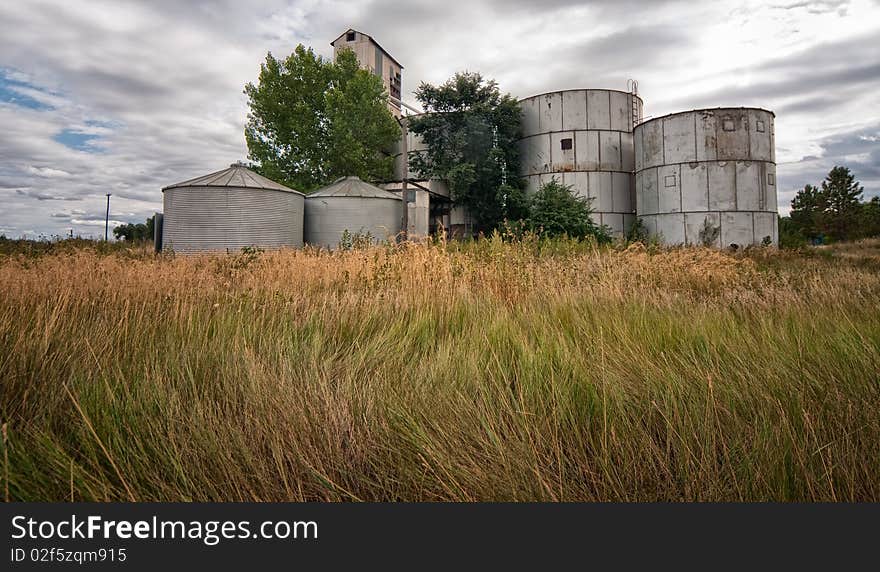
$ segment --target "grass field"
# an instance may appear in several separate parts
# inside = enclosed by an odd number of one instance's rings
[[[210,257],[154,257],[146,248],[93,250],[83,245],[0,255],[0,409],[3,425],[3,493],[8,500],[262,500],[511,500],[522,501],[751,500],[878,501],[880,492],[880,240],[796,253],[760,249],[736,254],[698,249],[592,248],[581,244],[485,241],[469,245],[411,245],[334,253],[291,251]]]

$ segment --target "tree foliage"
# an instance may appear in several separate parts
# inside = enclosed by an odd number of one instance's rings
[[[880,229],[876,223],[876,210],[880,205],[875,199],[866,203],[860,202],[864,190],[847,167],[835,166],[819,187],[808,185],[798,192],[792,201],[789,232],[798,232],[807,240],[818,242],[826,239],[837,240],[850,240],[880,234]]]
[[[250,83],[244,88],[250,110],[245,131],[250,160],[256,162],[254,168],[264,175],[298,190],[307,192],[327,184],[342,176],[355,175],[367,181],[378,182],[392,178],[393,159],[389,151],[400,136],[400,127],[387,107],[387,97],[381,79],[375,75],[359,68],[355,54],[350,50],[340,52],[335,62],[326,60],[300,44],[291,55],[283,59],[276,59],[270,52],[262,66],[257,84]]]
[[[119,225],[113,228],[113,235],[118,240],[124,240],[129,242],[138,241],[154,241],[154,215],[146,219],[145,223],[130,223]]]
[[[591,218],[592,211],[591,200],[575,195],[571,187],[561,183],[554,177],[551,181],[542,185],[534,195],[530,197],[527,222],[530,229],[543,236],[557,236],[566,235],[573,238],[585,238],[592,235],[599,243],[610,241],[610,236],[605,228],[598,225]]]
[[[825,225],[825,218],[828,207],[827,197],[818,187],[807,184],[793,199],[791,205],[790,219],[805,237],[812,239],[820,235]]]
[[[498,227],[506,220],[517,220],[526,217],[526,203],[521,181],[517,178],[519,158],[516,142],[519,135],[521,112],[515,99],[508,94],[502,95],[495,81],[484,79],[479,73],[459,73],[440,86],[422,83],[414,94],[427,112],[409,120],[409,129],[424,140],[427,149],[411,155],[410,168],[417,176],[446,180],[455,203],[467,208],[475,219],[477,230],[486,232]]]

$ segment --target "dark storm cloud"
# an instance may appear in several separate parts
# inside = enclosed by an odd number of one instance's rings
[[[749,74],[763,79],[739,86],[728,86],[666,101],[667,106],[689,108],[705,106],[752,105],[774,100],[792,99],[780,105],[779,110],[798,111],[821,111],[823,102],[830,106],[852,98],[847,91],[862,90],[880,84],[880,43],[876,42],[876,36],[872,34],[835,42],[823,43],[798,53],[772,59],[764,63],[728,73],[728,77],[736,78],[740,74]]]
[[[21,196],[35,199],[38,201],[81,201],[81,197],[59,195],[55,195],[45,192],[17,189],[16,194]]]
[[[779,175],[780,189],[784,190],[784,200],[780,199],[780,207],[788,207],[796,191],[806,184],[818,185],[834,166],[847,166],[864,188],[864,200],[874,196],[880,196],[880,122],[871,125],[821,139],[818,143],[821,153],[817,155],[808,155],[799,160],[786,165],[786,171]]]

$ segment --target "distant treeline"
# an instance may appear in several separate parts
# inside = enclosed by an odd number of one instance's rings
[[[138,241],[154,241],[154,215],[146,219],[145,223],[129,223],[116,226],[113,230],[114,237],[118,240],[124,240],[129,242]]]
[[[864,190],[847,167],[835,166],[819,187],[807,184],[792,200],[792,209],[789,216],[780,218],[779,234],[781,247],[796,247],[808,244],[821,244],[880,236],[880,197],[874,197],[867,201],[862,200]]]

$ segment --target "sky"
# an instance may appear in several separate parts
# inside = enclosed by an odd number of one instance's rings
[[[162,187],[221,169],[248,156],[243,132],[248,110],[243,85],[256,79],[267,51],[283,58],[300,42],[331,58],[330,42],[350,27],[371,35],[403,65],[404,100],[415,105],[412,91],[422,82],[441,83],[458,71],[476,71],[497,81],[502,90],[519,98],[560,89],[591,88],[627,89],[627,79],[637,79],[646,117],[706,107],[755,106],[775,111],[780,213],[788,214],[791,197],[806,184],[818,184],[835,164],[849,166],[864,186],[866,199],[880,192],[880,0],[721,2],[606,0],[583,2],[564,0],[472,0],[463,4],[416,0],[318,1],[30,0],[0,2],[0,235],[31,237],[62,235],[103,236],[107,192],[111,194],[110,225],[142,221],[162,208]]]

